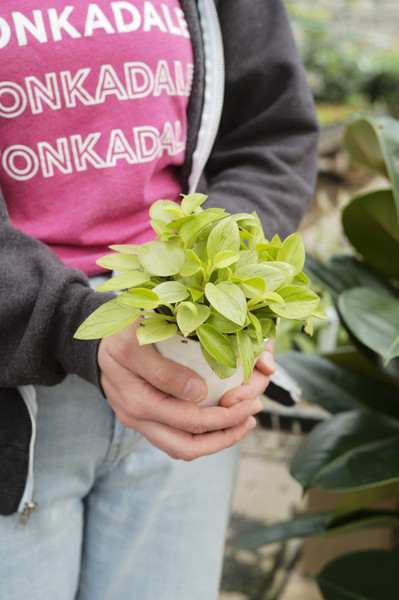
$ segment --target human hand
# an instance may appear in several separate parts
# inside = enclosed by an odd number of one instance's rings
[[[101,340],[98,352],[98,361],[101,372],[101,383],[108,401],[122,424],[141,433],[150,442],[173,458],[187,460],[214,453],[234,445],[257,424],[253,416],[263,408],[257,397],[267,385],[267,375],[262,374],[265,368],[260,364],[247,384],[236,389],[227,405],[215,407],[200,407],[196,405],[206,397],[207,389],[205,382],[196,374],[188,368],[170,361],[159,354],[152,345],[139,346],[135,332],[139,321],[117,334]]]

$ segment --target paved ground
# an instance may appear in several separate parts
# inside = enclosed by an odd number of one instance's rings
[[[242,455],[236,493],[233,505],[232,521],[227,538],[224,569],[220,600],[322,600],[317,587],[311,580],[302,576],[300,566],[301,542],[294,540],[287,543],[275,544],[253,551],[235,549],[235,540],[263,525],[272,523],[288,518],[302,508],[301,487],[289,474],[288,467],[291,458],[303,439],[302,433],[289,433],[276,430],[270,430],[259,426],[242,442]]]

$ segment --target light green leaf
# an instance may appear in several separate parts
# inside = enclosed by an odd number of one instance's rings
[[[145,270],[154,275],[165,276],[165,277],[179,273],[183,266],[185,261],[185,253],[178,245],[170,242],[164,242],[154,241],[142,245],[139,250],[139,259]]]
[[[237,369],[233,368],[227,367],[212,357],[207,351],[204,346],[200,342],[201,351],[207,363],[220,379],[224,379],[230,377],[235,373]]]
[[[201,343],[212,357],[227,367],[235,369],[237,365],[235,353],[233,348],[228,338],[212,326],[208,324],[204,324],[197,328],[196,332]]]
[[[110,249],[115,251],[117,252],[134,254],[137,255],[139,250],[141,246],[140,245],[128,244],[125,244],[121,245],[113,245],[109,246]]]
[[[118,297],[118,301],[125,305],[146,309],[152,309],[156,308],[159,304],[159,298],[157,294],[151,290],[144,288],[135,288],[123,293]]]
[[[170,323],[158,315],[157,316],[145,318],[140,324],[136,331],[139,344],[143,345],[160,341],[173,337],[178,332],[177,327],[174,323]]]
[[[233,264],[238,261],[239,257],[238,253],[233,251],[221,251],[216,254],[214,258],[214,264],[216,268],[221,269],[225,268]]]
[[[200,304],[196,304],[189,302],[183,302],[178,305],[176,315],[177,323],[180,330],[184,336],[187,336],[200,326],[208,317],[210,313],[210,307]]]
[[[216,208],[215,211],[208,210],[186,217],[184,222],[180,228],[180,236],[186,246],[191,246],[202,230],[212,223],[219,220],[220,216],[220,212],[216,212]],[[224,211],[221,209],[221,215],[224,216]]]
[[[236,333],[238,346],[239,354],[243,368],[244,380],[244,384],[248,381],[252,373],[254,364],[254,352],[252,342],[250,337],[246,332],[241,330]]]
[[[181,268],[181,273],[182,277],[189,277],[200,271],[202,266],[202,262],[192,249],[187,249],[185,252],[185,263],[182,269]]]
[[[198,193],[193,193],[184,196],[181,205],[182,211],[186,217],[192,213],[206,201],[207,197],[206,195]]]
[[[206,284],[205,289],[205,294],[209,302],[217,311],[228,319],[240,325],[244,325],[246,318],[246,314],[247,310],[246,305],[246,300],[244,294],[237,285],[230,282],[220,282],[219,284],[215,285],[211,283]]]
[[[180,302],[186,299],[189,295],[189,291],[182,283],[174,281],[166,281],[168,282],[163,282],[155,286],[152,291],[157,294],[161,303],[175,303]]]
[[[137,320],[141,311],[137,308],[121,304],[118,298],[110,301],[97,308],[81,325],[76,332],[74,337],[83,340],[103,338],[114,334],[126,328]]]
[[[100,285],[95,291],[116,291],[143,285],[149,281],[149,276],[147,273],[140,271],[127,271],[129,272],[122,273],[110,278]]]
[[[288,263],[294,267],[295,275],[299,274],[301,272],[305,262],[305,250],[302,238],[300,233],[296,232],[287,237],[282,244],[282,245],[277,254],[277,261]]]
[[[256,251],[252,250],[241,250],[239,253],[239,259],[236,265],[236,269],[242,268],[249,264],[257,264],[258,260],[258,254]]]
[[[264,279],[260,277],[256,277],[245,280],[245,282],[239,283],[239,287],[243,292],[246,298],[261,298],[266,292],[266,283]]]
[[[209,260],[213,262],[216,255],[221,252],[230,251],[236,254],[238,253],[240,246],[239,230],[236,222],[230,218],[227,217],[215,225],[209,235],[207,243],[207,252]]]
[[[215,327],[216,329],[222,333],[234,333],[242,329],[242,325],[233,322],[215,311],[212,310],[207,322],[211,325]]]
[[[262,329],[262,334],[263,338],[265,338],[274,339],[276,334],[275,322],[274,322],[272,318],[260,318],[259,321],[261,325]]]
[[[269,263],[250,264],[243,266],[241,266],[235,270],[233,281],[239,281],[244,282],[255,277],[261,277],[266,281],[267,291],[275,291],[292,279],[294,275],[292,267],[286,263]]]
[[[121,253],[114,253],[102,257],[96,261],[96,264],[106,269],[112,270],[123,271],[134,270],[140,268],[140,263],[137,257],[131,254]]]
[[[202,290],[198,290],[194,288],[189,287],[188,289],[194,302],[196,302],[203,297],[204,293]]]
[[[285,302],[285,304],[274,303],[270,303],[270,309],[280,317],[292,319],[303,319],[312,314],[319,304],[319,297],[312,291],[301,286],[288,286],[279,289],[279,294]]]
[[[393,358],[399,356],[399,300],[387,294],[367,288],[360,287],[348,290],[339,297],[339,308],[345,322],[353,334],[364,344],[382,356],[386,365]]]
[[[175,202],[168,200],[158,200],[151,205],[149,212],[151,219],[157,221],[161,221],[165,223],[169,223],[183,216],[183,212],[180,206]]]

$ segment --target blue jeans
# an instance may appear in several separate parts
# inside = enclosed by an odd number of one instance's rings
[[[34,497],[40,506],[32,513],[24,531],[15,528],[19,516],[0,517],[0,598],[6,600],[162,600],[217,600],[225,535],[239,454],[238,447],[188,463],[173,460],[152,446],[138,433],[122,426],[105,400],[95,387],[71,375],[58,387],[37,387],[38,416],[34,467],[35,483]]]

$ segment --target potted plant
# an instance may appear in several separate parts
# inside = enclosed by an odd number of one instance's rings
[[[399,181],[397,165],[399,153],[399,121],[390,117],[373,118],[364,116],[356,119],[345,129],[344,144],[352,159],[385,179],[378,187],[356,194],[344,209],[342,215],[343,230],[354,250],[353,254],[333,256],[324,264],[308,255],[306,268],[313,281],[318,281],[333,299],[341,325],[348,333],[350,345],[325,353],[288,352],[277,356],[277,361],[300,385],[306,398],[324,408],[331,416],[316,426],[301,445],[290,466],[291,474],[302,485],[304,493],[337,494],[333,509],[297,515],[292,520],[265,528],[242,542],[243,547],[252,548],[294,537],[328,537],[366,529],[387,527],[392,529],[391,541],[394,547],[394,532],[399,526],[399,462],[398,458],[399,422]],[[347,554],[348,538],[342,541],[341,552],[315,576],[324,600],[350,599],[379,600],[399,597],[398,546],[383,550],[372,545],[379,539],[369,534],[369,547]]]
[[[98,287],[98,291],[123,291],[119,295],[93,312],[78,329],[74,337],[81,339],[100,338],[114,334],[142,318],[136,333],[140,344],[154,343],[162,354],[178,362],[182,361],[208,380],[208,388],[214,388],[214,398],[208,398],[203,403],[217,402],[224,392],[218,386],[224,379],[230,388],[249,380],[256,357],[262,352],[266,338],[275,338],[277,319],[293,319],[302,321],[307,332],[312,332],[312,317],[324,318],[317,294],[309,288],[309,280],[302,271],[305,259],[304,245],[298,232],[281,241],[277,235],[270,241],[266,240],[257,213],[228,214],[223,208],[201,208],[207,196],[196,193],[183,196],[181,204],[167,200],[158,200],[150,208],[151,224],[158,239],[139,245],[117,245],[109,247],[115,252],[98,260],[96,264],[119,273]],[[195,355],[194,363],[187,362],[192,347]],[[210,381],[200,362],[204,363],[214,381]]]

